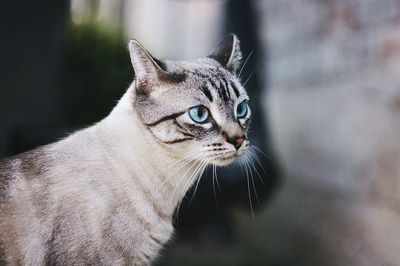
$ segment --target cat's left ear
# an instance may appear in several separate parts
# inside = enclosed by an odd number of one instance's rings
[[[132,39],[129,43],[129,49],[131,60],[135,73],[136,89],[138,93],[143,94],[149,94],[157,85],[170,84],[172,83],[175,84],[183,81],[186,77],[185,73],[181,73],[169,72],[167,69],[167,64],[159,60],[154,57],[138,42]]]
[[[161,67],[155,58],[151,56],[149,52],[138,42],[135,40],[131,40],[129,43],[129,49],[131,60],[135,73],[135,79],[139,86],[148,89],[153,85],[159,83],[160,76],[162,75],[163,71]]]
[[[208,57],[214,59],[231,72],[235,74],[240,67],[242,58],[242,54],[240,48],[240,44],[239,40],[235,34],[231,33],[223,39],[211,53]]]

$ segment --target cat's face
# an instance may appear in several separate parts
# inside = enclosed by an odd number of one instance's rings
[[[191,62],[161,62],[151,57],[137,42],[130,45],[132,60],[136,74],[136,85],[134,106],[140,116],[142,121],[159,143],[179,159],[196,160],[219,165],[226,165],[245,153],[249,146],[247,132],[250,121],[251,111],[248,103],[249,99],[246,92],[235,75],[241,57],[238,42],[235,36],[231,35],[218,46],[211,56]]]

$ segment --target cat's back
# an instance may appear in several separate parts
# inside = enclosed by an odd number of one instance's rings
[[[74,236],[76,240],[68,242],[74,243],[82,238],[77,237],[78,227],[73,230],[65,225],[71,225],[82,217],[88,208],[86,193],[82,194],[87,186],[83,181],[87,180],[88,171],[88,161],[99,161],[99,156],[91,155],[86,151],[90,150],[84,145],[95,146],[89,132],[84,130],[59,141],[0,161],[0,265],[20,265],[24,264],[35,265],[41,265],[45,261],[53,261],[50,257],[53,243],[58,243],[53,238],[58,235]]]
[[[44,187],[40,179],[44,178],[47,167],[46,159],[49,146],[44,146],[34,150],[9,158],[0,161],[0,262],[4,263],[5,261],[19,263],[25,260],[18,254],[10,252],[10,249],[18,250],[22,251],[23,249],[37,252],[39,249],[32,248],[35,244],[38,248],[43,245],[38,237],[31,233],[41,231],[45,234],[39,221],[43,215],[39,206],[43,206],[44,198],[41,192]],[[28,246],[23,246],[20,242],[22,236],[32,237],[32,247]],[[36,255],[27,253],[32,258],[40,258],[45,255],[38,252]],[[6,259],[4,254],[8,254]]]
[[[68,184],[71,189],[76,190],[80,187],[82,178],[88,170],[88,161],[101,161],[98,157],[94,158],[88,154],[86,145],[95,146],[95,145],[88,136],[88,132],[84,131],[79,131],[68,137],[57,142],[34,149],[0,161],[0,211],[6,209],[12,209],[12,205],[20,205],[14,207],[25,210],[31,203],[37,206],[55,199],[46,199],[45,196],[51,192],[56,195],[60,195],[61,191],[55,191],[58,187],[62,187],[68,191]],[[0,219],[0,227],[1,223],[10,212],[6,213],[2,212]],[[91,153],[96,155],[96,152]]]
[[[8,185],[11,179],[12,173],[12,160],[8,159],[2,159],[4,160],[0,160],[0,201],[1,203],[1,199],[4,197],[7,190]]]
[[[44,174],[45,171],[49,162],[47,157],[47,151],[51,145],[47,145],[12,157],[0,160],[0,196],[3,200],[10,192],[10,186],[19,182],[24,181],[32,181],[37,178]]]

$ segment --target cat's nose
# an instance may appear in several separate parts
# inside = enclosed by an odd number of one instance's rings
[[[227,138],[227,142],[233,145],[236,149],[237,150],[241,147],[243,143],[246,139],[247,138],[243,135],[239,136],[235,135],[237,136],[229,137]]]

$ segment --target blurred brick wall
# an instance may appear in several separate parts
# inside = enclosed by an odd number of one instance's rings
[[[262,38],[268,52],[264,61],[268,61],[268,88],[263,101],[269,120],[274,147],[287,177],[275,200],[262,216],[258,230],[263,230],[265,234],[255,233],[254,237],[267,242],[268,262],[273,265],[400,265],[400,178],[400,0],[362,0],[334,1],[312,0],[257,0],[261,18]]]

